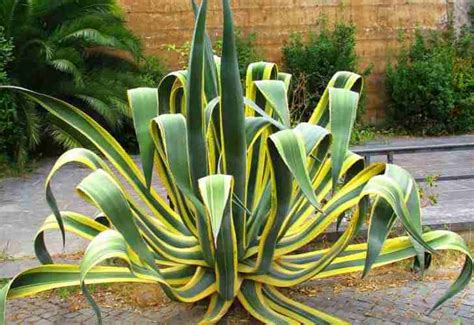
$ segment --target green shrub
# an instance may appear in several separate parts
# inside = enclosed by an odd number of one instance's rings
[[[21,165],[25,162],[26,154],[27,140],[24,134],[23,129],[24,126],[22,121],[18,115],[16,103],[12,94],[4,92],[0,92],[0,164],[3,165],[17,164]],[[4,34],[4,29],[0,26],[0,84],[8,84],[9,80],[5,70],[6,65],[13,60],[13,46],[11,40],[7,39]]]
[[[163,78],[165,69],[161,61],[158,57],[154,56],[145,56],[140,65],[140,85],[150,87],[157,87],[162,78]]]
[[[293,75],[291,94],[291,110],[293,121],[300,121],[307,120],[323,93],[327,84],[336,71],[357,71],[357,63],[358,59],[355,50],[355,26],[350,23],[342,22],[337,22],[332,30],[327,25],[326,19],[322,16],[317,23],[319,31],[310,33],[306,40],[301,33],[294,33],[282,49],[283,62],[287,71]],[[361,73],[366,77],[370,71],[370,67]]]
[[[454,132],[466,132],[474,130],[474,34],[472,29],[465,28],[461,33],[459,38],[456,39],[455,54],[453,69],[453,73],[454,91],[456,95],[456,105],[453,113],[456,118],[456,122],[457,130]]]
[[[392,123],[414,133],[431,135],[466,132],[474,129],[474,39],[471,31],[465,30],[457,38],[452,30],[435,32],[425,35],[420,31],[416,33],[414,42],[409,46],[403,48],[395,65],[387,68],[387,83],[390,100],[389,111]]]
[[[126,27],[122,11],[116,0],[32,1],[15,1],[9,0],[0,2],[0,26],[5,26],[5,34],[12,40],[14,47],[14,59],[5,67],[13,84],[34,90],[66,100],[73,103],[92,116],[114,134],[122,135],[130,122],[127,104],[126,90],[141,85],[147,84],[147,62],[143,63],[142,45],[138,38]],[[18,116],[28,116],[27,126],[24,130],[29,142],[35,144],[42,139],[51,147],[50,136],[68,148],[77,144],[48,116],[36,107],[24,102],[17,102]],[[156,85],[157,76],[153,76]]]
[[[254,62],[262,60],[262,56],[255,44],[256,40],[256,33],[253,32],[245,34],[240,29],[236,29],[234,34],[238,61],[239,59],[239,69],[241,80],[245,81],[246,72],[249,65]],[[169,44],[165,47],[168,51],[176,53],[179,57],[178,62],[180,67],[186,68],[189,62],[189,51],[191,46],[191,42],[185,42],[179,46],[175,44]],[[222,52],[222,38],[218,38],[214,43],[214,54],[220,56]]]
[[[1,164],[18,164],[20,168],[25,163],[27,156],[27,139],[23,131],[23,126],[19,118],[16,103],[12,95],[7,93],[2,93],[0,96],[0,160],[3,160]]]
[[[6,65],[12,61],[13,59],[13,45],[10,39],[8,39],[5,35],[4,28],[0,26],[0,81],[4,84],[6,79],[7,81],[7,77],[5,69]]]

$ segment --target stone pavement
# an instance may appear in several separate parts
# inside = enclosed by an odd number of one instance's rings
[[[438,204],[431,206],[426,206],[423,210],[423,217],[424,223],[432,228],[449,228],[455,231],[474,229],[474,179],[451,181],[438,181],[433,191],[438,197]],[[474,174],[474,150],[467,151],[440,152],[394,155],[394,163],[403,167],[410,171],[414,177],[443,176]],[[403,146],[414,146],[467,143],[474,143],[474,135],[465,135],[461,136],[450,136],[431,138],[394,138],[369,142],[363,146],[358,146],[353,148],[372,148],[392,146],[396,147]],[[370,161],[386,161],[386,156],[373,156]]]
[[[51,212],[46,202],[44,184],[47,176],[55,161],[50,158],[39,163],[39,168],[26,176],[0,179],[0,252],[4,249],[4,253],[15,257],[34,256],[33,241],[35,235],[45,219]],[[88,173],[87,169],[71,166],[64,167],[62,171],[57,174],[53,181],[53,190],[57,198],[58,206],[63,210],[70,210],[89,215],[94,214],[94,209],[81,201],[75,193],[74,188]],[[52,253],[62,253],[62,242],[59,233],[47,234],[47,243]],[[83,248],[85,243],[81,239],[71,240],[73,235],[67,236],[66,248],[68,252],[73,252]]]
[[[300,294],[295,297],[306,304],[340,317],[354,324],[467,324],[474,324],[474,287],[472,286],[457,297],[450,301],[428,316],[427,312],[436,300],[447,288],[450,282],[442,280],[430,282],[410,281],[398,287],[361,292],[354,288],[347,287],[337,292],[330,288],[325,289],[323,284],[334,280],[322,280],[321,284],[322,290],[313,294]],[[70,311],[68,303],[57,298],[44,299],[35,297],[15,300],[8,302],[7,311],[7,324],[96,324],[95,316],[91,308],[85,307],[78,310]],[[206,305],[202,303],[191,305],[170,302],[163,306],[142,308],[118,308],[102,307],[103,324],[196,324],[205,311]],[[259,324],[237,305],[232,308],[224,320],[219,324]]]
[[[45,200],[45,180],[56,160],[50,157],[40,162],[38,168],[31,173],[21,177],[13,177],[0,179],[0,254],[6,255],[17,258],[34,256],[33,241],[37,231],[41,226],[45,219],[51,212]],[[56,198],[60,210],[67,210],[82,213],[88,216],[94,216],[98,211],[79,197],[74,188],[90,173],[89,169],[76,165],[70,164],[62,168],[54,177],[52,183],[53,192]],[[66,246],[64,251],[59,231],[49,231],[45,236],[48,250],[53,254],[76,252],[85,248],[88,242],[71,234],[66,233]],[[154,177],[153,185],[159,194],[166,198],[165,190]],[[138,157],[133,157],[138,164]],[[0,279],[3,274],[0,270]]]

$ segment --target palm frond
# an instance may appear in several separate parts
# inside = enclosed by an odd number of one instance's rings
[[[115,0],[33,0],[6,0],[0,2],[0,25],[10,26],[14,45],[14,61],[10,64],[8,74],[13,77],[16,84],[67,100],[72,100],[112,129],[121,129],[130,113],[126,107],[126,90],[138,86],[143,73],[137,64],[143,56],[141,42],[126,26],[122,10]],[[32,144],[38,141],[34,128],[30,128],[28,134],[35,137],[30,140]],[[33,122],[32,113],[27,121]],[[87,97],[78,98],[82,95]]]
[[[25,123],[26,128],[26,132],[28,140],[28,144],[30,148],[34,148],[40,142],[41,138],[41,134],[42,119],[37,108],[35,103],[27,99],[23,98],[17,102],[20,109],[19,111]]]
[[[38,39],[31,39],[26,42],[22,45],[18,51],[20,54],[18,55],[30,55],[30,53],[25,53],[30,50],[31,50],[30,47],[37,46],[39,47],[44,54],[45,59],[49,61],[53,58],[54,52],[53,48],[46,42],[44,40]]]
[[[80,70],[75,64],[70,61],[66,59],[54,59],[48,62],[48,63],[57,70],[64,73],[71,74],[74,78],[76,85],[81,86],[83,85],[83,78]]]
[[[105,119],[108,125],[113,126],[117,125],[119,122],[120,116],[112,106],[102,100],[98,98],[86,95],[77,94],[75,97],[79,99],[85,103],[87,107],[91,109],[96,112]]]
[[[29,13],[31,9],[31,2],[28,0],[3,0],[0,6],[0,26],[4,26],[6,36],[8,38],[17,36],[17,26],[22,25],[28,18]]]
[[[50,125],[47,130],[53,140],[62,147],[68,149],[78,148],[84,146],[66,131],[62,129],[57,125]]]

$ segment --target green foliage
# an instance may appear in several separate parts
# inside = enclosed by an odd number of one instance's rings
[[[1,92],[0,95],[0,165],[5,168],[12,164],[23,165],[26,157],[27,141],[23,131],[24,125],[23,121],[18,114],[17,104],[13,95],[9,93]],[[10,63],[13,59],[13,45],[11,41],[4,36],[4,29],[0,26],[0,84],[8,84],[9,80],[5,70],[6,65]]]
[[[438,202],[438,198],[439,196],[436,190],[438,186],[438,180],[440,176],[441,175],[428,175],[425,179],[423,183],[419,184],[418,189],[419,187],[420,199],[423,206],[432,206],[437,204]]]
[[[57,294],[60,299],[65,300],[71,297],[80,293],[80,289],[76,287],[63,287],[65,288],[60,288],[56,289]],[[90,288],[90,292],[93,293],[95,292],[95,285],[91,285]]]
[[[145,56],[142,61],[140,65],[140,85],[150,87],[157,87],[162,78],[163,78],[165,69],[162,63],[158,57],[154,56]]]
[[[7,77],[5,69],[6,65],[12,61],[13,59],[13,45],[10,39],[6,38],[4,30],[4,28],[0,26],[0,79],[3,84],[7,79]]]
[[[21,120],[18,115],[18,111],[14,97],[10,94],[2,93],[0,96],[0,156],[0,160],[4,160],[3,163],[7,165],[14,164],[23,165],[26,159],[27,141],[23,129]]]
[[[141,44],[137,37],[126,27],[121,10],[116,0],[80,0],[54,1],[34,0],[30,1],[6,0],[0,3],[0,26],[4,26],[7,38],[12,40],[14,47],[13,58],[6,67],[11,83],[70,101],[90,114],[114,133],[122,135],[129,123],[127,105],[126,90],[139,85],[156,84],[163,71],[157,63],[143,57]],[[12,110],[19,118],[24,119],[23,133],[27,136],[29,144],[36,145],[42,138],[51,148],[50,136],[66,147],[77,145],[63,129],[43,113],[26,101],[17,99],[16,107]]]
[[[345,22],[337,22],[331,30],[328,25],[325,17],[321,17],[317,22],[318,32],[311,32],[306,39],[301,33],[294,33],[282,49],[283,61],[286,70],[293,75],[291,94],[291,107],[292,119],[295,121],[303,121],[309,118],[316,104],[321,97],[329,81],[336,71],[358,71],[358,59],[355,50],[356,41],[355,36],[356,27],[353,24]],[[370,72],[371,66],[361,73],[366,77]],[[364,106],[362,102],[362,110]]]
[[[189,52],[191,45],[192,44],[188,41],[187,41],[180,45],[174,44],[166,44],[165,47],[168,52],[174,53],[178,56],[178,60],[177,62],[180,68],[186,68],[189,62]]]
[[[239,29],[235,29],[235,39],[240,76],[242,81],[245,81],[246,72],[249,65],[254,62],[262,60],[262,56],[255,43],[256,43],[257,35],[253,32],[245,34]],[[186,68],[189,62],[189,55],[191,44],[190,42],[185,42],[179,46],[175,44],[170,44],[166,45],[166,49],[170,52],[175,52],[178,56],[179,67]],[[222,38],[218,38],[214,43],[214,54],[220,56],[222,53]]]
[[[388,92],[391,100],[390,109],[390,114],[393,124],[404,128],[412,133],[435,135],[439,134],[468,132],[474,129],[474,35],[471,30],[466,29],[458,36],[450,29],[446,31],[431,32],[427,36],[417,30],[414,42],[410,45],[403,48],[395,66],[388,66],[387,77]]]
[[[351,144],[363,144],[366,142],[373,140],[377,136],[377,132],[375,128],[376,127],[369,126],[365,126],[355,125],[354,130],[351,135]]]
[[[388,138],[392,138],[396,136],[408,136],[407,132],[402,129],[398,128],[391,128],[384,126],[376,127],[378,126],[365,125],[360,123],[356,123],[351,137],[351,144],[355,145],[364,144],[370,141],[375,140],[383,140]]]

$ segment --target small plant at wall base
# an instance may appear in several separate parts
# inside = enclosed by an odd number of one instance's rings
[[[128,92],[142,163],[141,170],[113,137],[91,118],[73,106],[49,96],[18,87],[2,87],[29,97],[64,123],[77,141],[93,144],[102,157],[90,150],[78,148],[66,152],[56,163],[46,181],[46,198],[54,213],[46,219],[35,240],[35,252],[43,265],[20,273],[0,290],[0,325],[3,321],[6,300],[38,293],[45,290],[76,285],[80,287],[100,319],[100,310],[87,287],[92,284],[119,282],[159,283],[166,294],[172,299],[187,303],[210,299],[202,324],[217,323],[237,299],[255,319],[272,324],[293,324],[346,323],[340,319],[287,297],[278,288],[291,287],[308,280],[361,271],[366,275],[372,268],[415,257],[420,270],[425,269],[425,253],[445,249],[461,251],[466,257],[461,274],[432,308],[437,307],[463,289],[472,280],[472,255],[460,236],[450,231],[432,231],[423,233],[419,197],[415,181],[405,170],[395,165],[379,163],[366,166],[363,158],[347,149],[362,87],[362,76],[349,72],[339,72],[333,76],[308,122],[291,127],[287,95],[291,75],[279,72],[276,64],[261,62],[249,65],[245,95],[241,85],[229,0],[223,0],[224,21],[222,57],[215,60],[205,31],[207,0],[203,0],[197,14],[188,70],[173,72],[165,77],[158,88],[137,88]],[[76,187],[80,196],[100,210],[110,223],[109,227],[87,216],[70,211],[59,211],[51,184],[55,173],[68,163],[79,163],[92,170]],[[54,265],[44,243],[44,232],[55,229],[80,235],[90,241],[80,265]],[[326,231],[342,215],[350,215],[349,224],[338,240],[323,250],[298,251]],[[161,198],[151,184],[154,166],[172,203]],[[369,224],[368,243],[351,244],[366,220]],[[386,239],[396,221],[400,221],[408,235]],[[103,262],[112,258],[121,259],[126,266],[105,266]]]
[[[474,130],[474,34],[471,28],[466,28],[457,36],[451,28],[445,31],[432,32],[426,35],[420,31],[416,33],[414,43],[402,50],[395,65],[388,67],[387,74],[388,93],[390,97],[390,116],[394,125],[403,128],[411,133],[433,135],[451,133],[462,133]]]
[[[322,96],[331,77],[338,71],[358,71],[358,59],[355,50],[355,26],[345,22],[336,22],[333,29],[329,28],[326,17],[322,16],[317,23],[318,32],[310,32],[306,39],[301,33],[294,33],[282,49],[282,56],[285,69],[293,75],[293,79],[290,94],[292,120],[297,122],[306,120],[310,117],[315,106]],[[365,77],[370,74],[371,65],[361,73]]]
[[[236,49],[239,65],[239,70],[242,81],[245,81],[246,74],[248,66],[253,62],[260,61],[262,57],[256,45],[256,34],[252,32],[245,34],[240,29],[236,29],[235,34]],[[171,52],[175,52],[179,58],[179,66],[186,69],[187,65],[189,62],[189,51],[191,46],[191,42],[186,42],[179,46],[175,44],[170,44],[166,45],[166,49]],[[222,39],[218,38],[215,42],[214,53],[219,56],[222,54]]]
[[[438,180],[441,175],[428,175],[422,183],[418,185],[418,189],[420,194],[420,198],[422,207],[431,206],[435,206],[438,202],[438,194],[436,190],[438,186]]]

